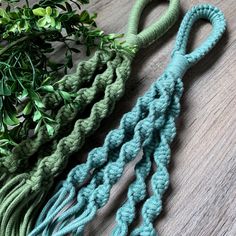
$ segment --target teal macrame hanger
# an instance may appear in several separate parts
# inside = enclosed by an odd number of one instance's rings
[[[35,228],[29,236],[48,235],[60,236],[71,235],[82,235],[86,225],[95,218],[97,211],[107,203],[109,198],[111,189],[118,181],[123,173],[125,166],[137,156],[139,152],[143,150],[143,155],[140,161],[135,165],[135,180],[129,187],[126,201],[116,213],[116,224],[111,235],[118,236],[129,235],[133,236],[148,235],[152,236],[157,235],[154,224],[155,220],[162,210],[162,197],[169,184],[169,176],[167,168],[171,154],[170,145],[176,134],[175,121],[180,112],[180,101],[183,91],[182,77],[187,70],[205,56],[216,44],[222,36],[226,28],[226,23],[223,13],[217,8],[211,5],[205,4],[196,6],[187,12],[181,24],[169,65],[159,79],[154,83],[146,94],[139,99],[132,110],[123,116],[119,127],[108,134],[105,139],[103,146],[94,149],[90,152],[86,163],[78,165],[70,171],[65,181],[59,185],[54,196],[48,202],[43,209],[37,221]],[[206,40],[192,52],[186,54],[187,41],[193,24],[198,20],[203,18],[210,21],[212,25],[212,31]],[[130,227],[138,213],[136,205],[145,199],[141,212],[142,220],[139,226],[132,231]],[[156,169],[151,178],[151,187],[152,193],[148,196],[146,183],[147,177],[150,173],[152,164],[156,165]]]
[[[74,74],[65,76],[58,84],[58,88],[69,93],[75,93],[75,98],[71,103],[66,105],[62,104],[60,97],[48,95],[43,102],[47,108],[55,111],[55,125],[53,122],[54,133],[50,136],[45,127],[41,127],[36,135],[30,138],[26,138],[13,149],[10,155],[0,159],[0,184],[2,184],[0,191],[0,227],[2,235],[26,235],[29,231],[35,219],[35,215],[40,208],[40,205],[44,198],[51,188],[55,177],[60,174],[65,167],[72,154],[80,150],[86,139],[97,129],[104,118],[110,115],[117,101],[121,98],[124,93],[126,81],[129,77],[132,62],[134,55],[139,48],[146,46],[159,38],[163,34],[174,24],[178,17],[179,7],[179,0],[170,0],[168,9],[158,22],[138,33],[138,21],[143,9],[150,1],[148,0],[136,0],[129,22],[133,29],[127,33],[127,44],[132,50],[119,49],[103,50],[97,51],[93,57],[87,61],[79,63],[77,70]],[[35,164],[31,163],[32,158],[36,159]],[[85,114],[86,109],[89,109],[89,115]],[[136,34],[132,31],[136,28]]]

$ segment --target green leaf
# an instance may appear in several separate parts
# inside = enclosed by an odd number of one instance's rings
[[[56,24],[56,22],[54,18],[52,17],[50,17],[50,23],[51,27],[55,28]]]
[[[46,9],[45,9],[41,7],[38,8],[34,9],[33,10],[33,14],[37,16],[45,16],[46,14]]]
[[[0,25],[5,25],[10,21],[6,18],[1,18],[0,21]]]
[[[0,16],[3,18],[10,19],[7,13],[4,9],[0,8]]]
[[[25,88],[22,93],[19,97],[19,99],[23,99],[27,97],[28,96],[28,92]]]
[[[46,128],[49,135],[52,136],[54,133],[54,129],[50,124],[46,123]]]
[[[52,83],[52,77],[49,76],[45,78],[42,83],[42,86],[49,85]]]
[[[61,22],[56,22],[56,26],[54,27],[58,30],[61,30],[62,26]]]
[[[70,19],[69,15],[67,14],[61,14],[58,19],[59,20],[62,22],[67,21]]]
[[[23,110],[23,114],[25,115],[28,115],[32,112],[33,106],[32,102],[30,100],[30,103],[29,101]]]
[[[19,16],[18,12],[8,12],[9,17],[12,19],[16,20],[20,17]]]
[[[49,85],[44,85],[46,86],[42,86],[41,89],[44,91],[50,92],[54,92],[54,90],[53,86]]]
[[[83,22],[89,19],[89,13],[85,10],[81,12],[83,13],[80,14],[80,20]]]
[[[61,4],[55,4],[57,7],[65,11],[66,11],[66,8]]]
[[[70,4],[67,2],[65,2],[66,7],[68,11],[68,12],[72,12],[72,8]]]
[[[34,134],[36,134],[41,126],[42,122],[42,120],[40,120],[37,124],[34,131]]]
[[[71,96],[68,92],[62,91],[59,92],[61,96],[64,100],[69,101],[71,100]]]
[[[32,16],[32,10],[28,8],[24,8],[23,12],[26,17],[29,18]]]
[[[33,117],[33,121],[35,122],[41,119],[42,117],[42,115],[40,111],[38,109],[36,112],[35,110]]]
[[[40,101],[36,100],[35,102],[34,100],[35,105],[39,108],[44,108],[45,107],[43,103]]]
[[[0,151],[1,157],[3,155],[4,156],[8,156],[10,153],[10,151],[6,148],[0,147]],[[0,141],[0,145],[3,146],[4,146],[9,143],[11,142],[4,143],[1,143],[1,141]]]
[[[46,13],[47,15],[51,15],[52,13],[52,9],[49,5],[47,8],[46,6]]]
[[[8,111],[8,113],[5,109],[4,113],[4,117],[3,120],[6,125],[13,126],[18,125],[20,123],[18,118],[16,117],[16,113],[13,113]]]
[[[7,84],[4,78],[3,77],[0,81],[0,96],[10,96],[11,94],[11,90],[9,86]]]
[[[40,18],[37,23],[38,26],[42,28],[47,24],[47,21],[45,17],[41,18]]]

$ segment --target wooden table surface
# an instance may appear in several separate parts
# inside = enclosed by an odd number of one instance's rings
[[[123,114],[131,109],[137,98],[143,94],[163,71],[168,62],[178,28],[184,13],[195,4],[206,2],[211,3],[220,8],[225,14],[228,25],[228,30],[218,45],[199,63],[188,71],[184,77],[185,90],[182,100],[182,112],[177,124],[178,128],[178,133],[172,146],[172,155],[170,167],[170,178],[171,184],[164,198],[164,210],[156,222],[156,228],[161,236],[236,236],[236,66],[236,0],[230,0],[182,0],[180,20],[165,36],[149,47],[140,51],[134,60],[132,74],[127,84],[125,95],[117,105],[112,115],[102,123],[101,127],[88,141],[82,152],[78,153],[69,166],[80,162],[92,148],[102,144],[105,136],[110,129],[117,127]],[[91,0],[87,8],[92,12],[98,12],[98,24],[106,33],[119,32],[125,32],[129,12],[135,0]],[[86,235],[96,236],[109,234],[114,226],[116,209],[125,201],[128,185],[134,180],[133,161],[126,170],[125,175],[112,191],[111,198],[107,206],[99,212],[98,216],[89,226],[86,231]],[[140,23],[141,29],[157,19],[167,6],[167,1],[153,1],[145,10]],[[193,29],[189,46],[190,51],[210,34],[211,26],[205,22],[198,22]]]

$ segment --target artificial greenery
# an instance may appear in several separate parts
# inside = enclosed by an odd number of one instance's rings
[[[33,5],[30,5],[28,0],[23,1],[17,0],[5,0],[1,2],[0,15],[0,120],[0,153],[4,153],[8,149],[22,140],[22,133],[28,136],[28,129],[33,130],[35,134],[41,125],[45,125],[49,134],[53,133],[53,129],[51,125],[54,121],[50,115],[46,110],[42,100],[47,93],[57,93],[63,98],[64,102],[68,102],[74,95],[67,92],[57,90],[54,85],[59,81],[57,79],[60,72],[66,74],[68,69],[72,68],[73,64],[73,54],[80,52],[80,45],[84,45],[88,55],[92,47],[97,46],[101,48],[112,48],[123,50],[123,44],[115,39],[122,36],[113,34],[105,35],[101,30],[97,28],[95,22],[96,14],[91,15],[85,10],[81,11],[81,6],[89,2],[88,0],[40,0]],[[57,62],[52,59],[59,42],[65,46],[65,57],[63,62]],[[126,46],[125,50],[132,50]],[[26,133],[21,131],[26,129]]]

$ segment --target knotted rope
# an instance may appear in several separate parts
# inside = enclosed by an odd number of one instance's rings
[[[130,235],[157,235],[154,225],[155,220],[162,210],[162,197],[169,184],[169,175],[167,169],[171,153],[170,145],[176,134],[175,121],[180,112],[180,101],[183,91],[182,78],[187,69],[204,57],[218,42],[225,30],[226,26],[223,13],[212,5],[198,5],[189,10],[182,21],[177,37],[171,60],[167,68],[160,78],[155,82],[144,96],[138,99],[137,103],[131,111],[124,115],[118,128],[110,132],[106,137],[103,146],[92,150],[88,155],[87,162],[79,165],[72,169],[67,178],[58,188],[55,194],[48,202],[42,211],[34,229],[29,236],[44,235],[62,236],[67,235],[81,235],[86,225],[95,217],[98,210],[108,202],[112,186],[119,180],[123,173],[125,166],[136,157],[139,152],[143,150],[143,155],[140,161],[135,165],[135,180],[129,187],[126,201],[116,213],[116,225],[112,234],[117,236]],[[186,54],[186,47],[192,25],[200,18],[209,20],[213,28],[211,33],[203,43],[191,53]],[[131,232],[129,228],[136,216],[136,205],[145,199],[141,212],[142,220],[140,225]],[[157,166],[151,178],[151,185],[152,191],[148,197],[146,183],[147,177],[151,172],[152,162]]]
[[[131,63],[134,56],[118,51],[110,50],[112,51],[98,51],[90,60],[80,63],[75,74],[66,76],[62,80],[58,86],[66,91],[75,93],[76,96],[70,104],[61,106],[61,101],[60,97],[48,95],[45,99],[45,104],[50,108],[55,108],[57,111],[55,117],[56,123],[54,127],[55,131],[53,135],[49,136],[44,126],[40,129],[37,135],[30,139],[25,140],[17,146],[9,157],[0,160],[0,168],[1,174],[0,181],[4,184],[0,191],[0,222],[1,234],[6,235],[25,235],[29,231],[38,208],[45,195],[49,190],[56,175],[58,175],[65,166],[70,155],[80,149],[84,143],[85,139],[95,131],[99,126],[102,120],[110,114],[114,107],[117,100],[123,95],[126,81],[129,76]],[[127,44],[138,49],[146,46],[164,34],[174,23],[177,20],[179,8],[179,0],[170,0],[169,8],[158,22],[138,33],[138,24],[142,11],[150,0],[137,0],[132,10],[129,21],[126,37]],[[32,169],[28,171],[31,160],[37,156],[37,162]],[[91,106],[89,117],[83,118],[83,111]]]

